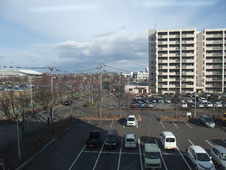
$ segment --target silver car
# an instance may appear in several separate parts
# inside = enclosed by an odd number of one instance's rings
[[[206,127],[214,128],[215,126],[215,121],[214,123],[213,119],[206,115],[201,115],[200,118],[201,124]]]
[[[221,170],[226,170],[226,148],[225,148],[221,146],[213,146],[211,150],[212,159],[216,166],[216,168],[217,168]]]

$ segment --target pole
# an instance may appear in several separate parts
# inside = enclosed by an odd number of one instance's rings
[[[29,77],[30,89],[30,107],[33,108],[33,95],[32,92],[33,94],[32,87],[32,77]]]
[[[19,160],[21,160],[21,156],[20,143],[20,138],[19,127],[18,116],[17,119],[17,130],[18,144],[18,156]]]
[[[197,107],[196,96],[196,92],[195,94],[195,112],[194,117],[196,118],[197,111]]]
[[[103,64],[101,64],[100,67],[100,116],[102,116],[102,78],[103,68]]]

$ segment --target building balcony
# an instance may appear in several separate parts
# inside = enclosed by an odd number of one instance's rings
[[[224,62],[220,59],[206,59],[206,63],[221,63]]]
[[[159,53],[158,56],[159,57],[168,57],[168,54]]]
[[[168,72],[160,72],[160,70],[158,74],[161,75],[168,75]]]
[[[172,78],[168,80],[170,81],[168,82],[179,82],[181,80],[177,78]]]
[[[191,76],[195,74],[194,72],[182,72],[182,75],[191,75]]]
[[[168,66],[158,66],[158,69],[168,69]]]
[[[194,38],[195,36],[195,34],[182,34],[182,38]]]
[[[193,53],[182,53],[182,56],[194,57],[196,55]]]
[[[180,38],[180,37],[179,33],[178,35],[169,35],[169,38]]]
[[[219,38],[223,37],[223,34],[206,34],[206,38]]]
[[[212,72],[208,71],[207,70],[206,75],[210,75],[221,76],[222,74],[222,72],[218,72],[214,71]]]
[[[182,47],[182,50],[195,50],[195,48],[193,47]]]
[[[182,81],[185,82],[194,82],[194,79],[192,78],[182,78]]]
[[[222,66],[212,65],[208,65],[207,64],[206,69],[223,69]]]
[[[209,82],[221,81],[223,80],[215,77],[213,78],[207,78],[205,79],[208,83]]]
[[[194,63],[195,61],[191,59],[182,59],[182,63]]]
[[[170,66],[167,68],[172,69],[180,69],[180,68],[179,64],[178,66]]]
[[[180,44],[180,42],[178,41],[169,41],[169,44]]]
[[[158,60],[158,63],[168,63],[168,60]]]
[[[168,85],[166,85],[158,84],[158,87],[161,88],[168,88]]]
[[[168,35],[158,35],[158,37],[159,39],[164,38],[168,38]]]
[[[174,76],[179,75],[180,75],[180,72],[169,72],[168,75]]]
[[[189,40],[184,40],[183,39],[182,44],[195,44],[195,41]]]
[[[156,50],[161,51],[168,51],[168,48],[164,47],[160,47]]]
[[[180,63],[180,60],[178,59],[174,60],[170,59],[169,62],[169,63],[173,63],[171,64],[176,63]]]
[[[171,57],[180,57],[180,53],[169,53],[168,56]]]
[[[182,69],[194,69],[196,67],[192,66],[182,66]]]
[[[223,50],[223,48],[221,47],[206,47],[206,51],[209,50]]]
[[[167,79],[158,79],[159,82],[167,82],[169,80]]]
[[[206,53],[207,58],[208,57],[210,57],[217,56],[215,57],[219,56],[222,56],[222,53]]]
[[[169,51],[176,51],[180,50],[180,47],[171,47],[170,46]]]
[[[184,88],[194,88],[194,85],[184,84],[182,84],[181,87]]]
[[[168,41],[158,41],[157,44],[163,45],[167,45],[168,43]]]
[[[206,44],[223,44],[223,41],[221,40],[206,40]]]

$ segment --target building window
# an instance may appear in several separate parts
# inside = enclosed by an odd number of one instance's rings
[[[130,92],[133,91],[131,87],[129,90]]]
[[[153,69],[153,67],[150,68]]]
[[[153,75],[153,72],[150,74]]]
[[[153,64],[153,61],[150,62]]]

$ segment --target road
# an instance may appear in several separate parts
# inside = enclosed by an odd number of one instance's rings
[[[226,135],[225,131],[220,128],[222,127],[217,127],[213,129],[208,129],[202,126],[197,122],[183,122],[179,123],[175,122],[162,122],[150,113],[150,114],[145,113],[141,115],[142,121],[139,121],[137,127],[125,127],[123,121],[98,121],[91,120],[83,121],[77,120],[72,129],[53,144],[45,151],[35,159],[24,169],[27,170],[33,169],[34,170],[46,169],[51,170],[59,169],[66,170],[81,170],[79,169],[94,170],[110,169],[119,170],[131,170],[144,169],[142,154],[144,150],[144,144],[150,142],[155,142],[160,146],[162,158],[162,169],[170,170],[177,169],[189,170],[194,168],[190,161],[186,158],[186,151],[189,146],[194,145],[199,145],[209,152],[211,148],[211,146],[217,144],[226,147],[224,139]],[[159,134],[163,131],[172,131],[176,137],[178,149],[174,151],[166,151],[162,149],[159,139]],[[106,132],[110,129],[117,129],[119,136],[119,144],[116,150],[106,150],[102,147]],[[91,129],[97,129],[101,131],[102,135],[102,144],[99,148],[93,149],[89,149],[84,146],[85,142]],[[123,136],[128,133],[132,133],[136,134],[138,144],[135,150],[124,149],[123,144]]]

